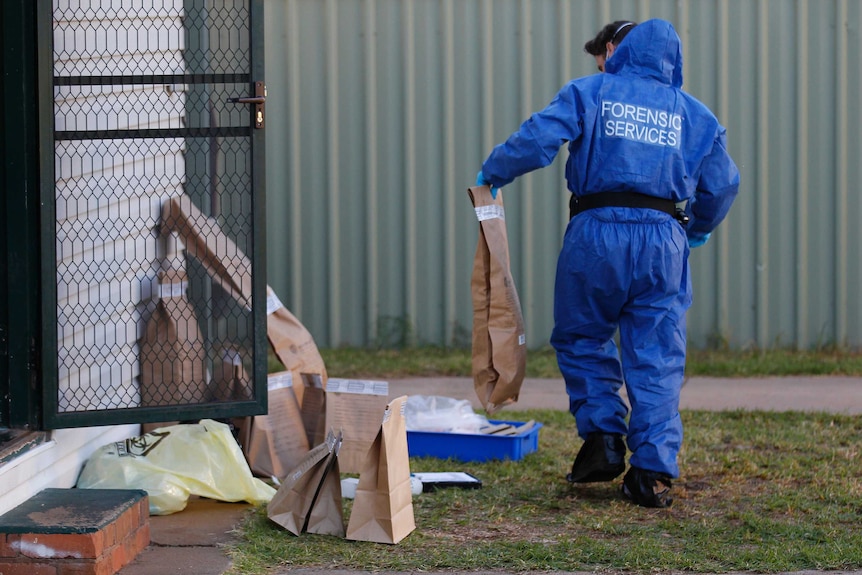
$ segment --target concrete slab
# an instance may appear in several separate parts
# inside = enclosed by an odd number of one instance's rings
[[[824,376],[800,376],[794,377],[735,378],[690,377],[686,381],[680,398],[682,409],[723,410],[745,410],[826,412],[849,414],[862,414],[862,377]],[[474,390],[472,378],[410,378],[389,380],[390,398],[406,395],[434,395],[468,400],[475,409],[480,409],[481,405]],[[528,378],[523,382],[518,402],[504,408],[502,412],[535,409],[568,410],[569,406],[563,379],[542,379]]]
[[[150,517],[150,545],[136,557],[134,561],[119,571],[117,575],[222,575],[232,564],[222,546],[235,538],[234,530],[254,507],[246,503],[230,503],[195,497],[191,497],[184,511],[168,515]]]
[[[231,503],[193,497],[183,511],[174,514],[150,517],[150,531],[151,545],[173,547],[189,547],[200,546],[215,547],[230,541],[234,536],[232,532],[242,521],[245,516],[254,507],[246,503]]]
[[[862,414],[862,378],[837,376],[800,376],[796,377],[778,377],[731,379],[704,377],[692,377],[686,382],[681,395],[681,407],[685,409],[697,409],[721,411],[730,410],[749,410],[823,412],[854,415]]]
[[[222,575],[231,567],[231,561],[222,550],[212,547],[165,547],[152,545],[138,555],[134,561],[119,571],[117,575]]]

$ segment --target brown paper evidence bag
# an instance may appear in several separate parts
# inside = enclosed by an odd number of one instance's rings
[[[267,507],[268,517],[295,535],[305,532],[343,536],[351,540],[396,544],[415,529],[404,411],[407,397],[402,395],[387,405],[376,437],[369,450],[361,471],[351,515],[345,532],[343,522],[338,456],[342,440],[341,434],[337,436],[330,429],[326,441],[312,449],[296,468],[290,472]]]
[[[345,533],[344,528],[339,466],[337,456],[341,446],[342,438],[341,434],[336,435],[331,431],[326,435],[326,440],[309,451],[296,467],[290,471],[267,506],[267,516],[273,521],[295,535],[299,535],[303,532],[332,535],[343,537]]]
[[[215,221],[201,212],[188,196],[181,195],[167,199],[162,207],[162,234],[175,233],[182,239],[186,247],[186,253],[200,261],[211,277],[241,304],[250,310],[252,301],[252,289],[251,262],[232,240],[225,235]],[[302,373],[315,373],[322,375],[324,387],[326,383],[326,371],[323,360],[311,334],[291,312],[284,307],[271,287],[267,286],[267,336],[275,354],[285,367],[294,374],[294,380],[298,381]]]
[[[291,312],[285,308],[271,287],[267,286],[267,339],[289,376],[278,374],[268,382],[269,414],[238,419],[242,448],[254,473],[261,476],[283,477],[291,467],[315,445],[323,441],[324,409],[324,393],[327,382],[327,374],[323,360],[311,334]],[[252,299],[251,262],[228,236],[223,233],[215,220],[202,213],[186,194],[167,199],[162,205],[161,232],[165,237],[176,237],[184,244],[186,253],[198,260],[212,278],[241,305],[251,308]],[[223,374],[219,370],[212,389],[218,392],[215,400],[250,399],[250,396],[238,397],[237,391],[251,382],[244,372],[238,351],[231,350],[232,360]],[[189,374],[173,374],[173,382],[152,378],[142,381],[142,396],[147,400],[161,389],[174,387],[187,379]],[[155,364],[174,365],[178,362],[164,355],[171,350],[160,343],[154,343],[150,348],[159,351],[146,354],[146,366]],[[187,403],[202,402],[204,397],[181,391]],[[291,428],[305,425],[305,433],[298,434]],[[161,373],[152,367],[147,373]],[[196,380],[204,380],[203,375],[197,374]],[[302,419],[293,419],[299,413]]]
[[[294,381],[292,371],[268,374],[268,413],[259,416],[240,418],[235,422],[239,430],[239,442],[253,473],[258,476],[282,479],[306,456],[311,447],[324,442],[325,418],[325,395],[319,374],[303,374],[299,382]],[[299,394],[303,399],[301,405],[297,398]],[[299,388],[305,390],[299,393],[294,392]]]
[[[405,414],[407,396],[402,396],[391,401],[387,407],[378,433],[370,448],[360,475],[353,506],[346,534],[347,539],[392,544],[396,544],[416,528],[413,508]]]
[[[354,380],[334,380],[330,391],[325,365],[311,334],[281,302],[273,290],[267,285],[267,334],[271,347],[287,371],[268,376],[268,414],[238,419],[240,442],[253,473],[259,476],[282,478],[315,447],[324,443],[324,428],[344,429],[345,436],[338,441],[338,450],[341,454],[340,472],[359,473],[364,469],[366,453],[373,441],[388,399],[388,388],[385,382]],[[167,199],[162,210],[162,233],[175,234],[184,241],[188,253],[197,258],[218,283],[240,303],[248,307],[252,299],[250,261],[219,228],[216,222],[204,215],[186,195]],[[239,365],[240,379],[249,381]]]
[[[270,414],[246,419],[246,454],[255,473],[285,478],[268,507],[269,517],[295,534],[307,532],[345,536],[342,512],[338,457],[344,438],[331,432],[320,442],[320,423],[325,417],[326,370],[315,343],[306,329],[281,303],[271,288],[267,287],[267,334],[271,345],[288,372],[271,375]],[[351,455],[349,465],[361,474],[346,536],[351,539],[395,544],[415,529],[404,411],[406,396],[389,402],[382,414],[382,421],[364,459]],[[164,232],[176,232],[185,241],[188,253],[197,258],[226,291],[249,308],[251,301],[251,266],[248,260],[211,220],[202,214],[186,195],[166,201],[163,211]],[[376,393],[364,393],[366,402],[378,401]],[[294,429],[284,430],[285,420],[292,422]]]
[[[498,191],[496,199],[492,197],[489,186],[478,186],[467,189],[480,224],[471,280],[471,289],[473,308],[472,349],[472,371],[476,394],[489,415],[517,401],[525,374],[526,360],[526,341],[524,323],[519,298],[511,272],[502,191]]]

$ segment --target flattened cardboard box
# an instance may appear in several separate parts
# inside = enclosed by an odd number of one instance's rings
[[[525,374],[526,360],[526,341],[524,323],[519,298],[511,272],[502,191],[498,191],[496,199],[492,197],[489,186],[469,187],[468,192],[480,224],[471,282],[473,309],[472,352],[472,370],[476,394],[489,415],[495,413],[505,406],[517,401]]]
[[[340,472],[345,473],[358,473],[362,471],[368,452],[378,433],[388,403],[389,385],[384,381],[360,380],[329,378],[326,389],[326,428],[343,432],[343,441],[339,454]]]

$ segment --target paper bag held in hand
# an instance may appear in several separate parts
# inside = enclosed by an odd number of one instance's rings
[[[489,186],[477,186],[468,189],[480,226],[471,280],[473,311],[472,352],[472,371],[476,393],[487,413],[492,415],[506,405],[517,401],[525,373],[526,361],[526,338],[520,302],[511,272],[502,196],[502,192],[498,191],[496,199],[492,198]]]

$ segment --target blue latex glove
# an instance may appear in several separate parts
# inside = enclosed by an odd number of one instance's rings
[[[486,179],[481,169],[477,175],[476,186],[489,186],[491,190],[492,199],[496,199],[497,191],[498,193],[498,188],[494,187],[491,182]]]
[[[711,234],[707,233],[705,234],[697,234],[689,235],[688,238],[689,247],[694,248],[699,247],[705,244],[708,240]]]

